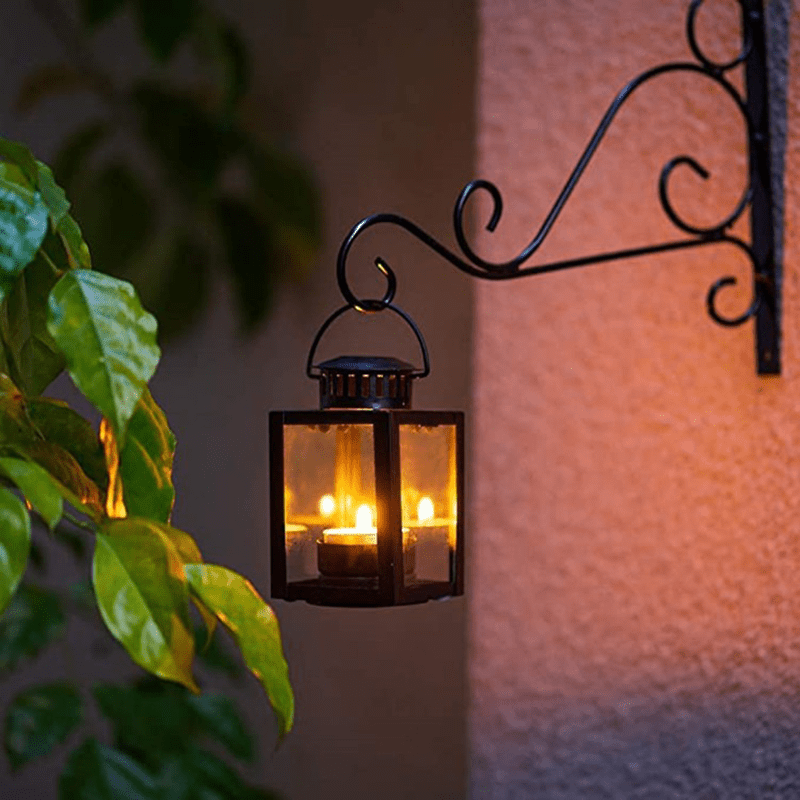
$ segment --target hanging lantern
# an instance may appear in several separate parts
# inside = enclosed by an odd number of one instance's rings
[[[396,306],[386,305],[409,323],[420,345],[424,361],[423,371],[392,357],[341,356],[313,366],[315,349],[328,326],[351,305],[339,309],[322,325],[308,356],[307,372],[320,386],[320,410],[311,411],[274,411],[270,415],[272,597],[323,605],[344,606],[381,606],[415,603],[463,593],[463,412],[451,411],[417,411],[411,409],[412,383],[430,372],[425,342],[413,321]]]

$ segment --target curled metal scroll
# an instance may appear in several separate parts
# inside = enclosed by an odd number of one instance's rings
[[[597,254],[585,257],[531,266],[524,266],[544,242],[623,104],[639,87],[660,76],[672,73],[690,73],[712,82],[729,96],[742,117],[747,134],[748,155],[752,166],[756,145],[763,134],[757,131],[749,106],[738,90],[726,77],[726,73],[747,61],[753,49],[752,21],[754,4],[751,0],[737,0],[742,10],[742,49],[734,58],[721,64],[707,56],[699,45],[695,30],[698,12],[705,0],[691,0],[686,21],[686,33],[690,48],[698,62],[670,62],[645,71],[627,84],[614,98],[565,184],[530,243],[515,257],[505,261],[491,261],[478,255],[469,243],[465,230],[465,212],[470,199],[478,192],[487,193],[492,204],[486,230],[495,231],[502,217],[503,205],[502,195],[496,185],[486,180],[474,180],[465,186],[456,201],[453,213],[454,230],[460,253],[449,249],[412,221],[394,213],[379,213],[364,218],[351,229],[340,248],[337,261],[337,277],[340,290],[348,306],[364,313],[374,313],[390,307],[398,284],[395,273],[384,257],[375,259],[375,265],[386,279],[387,285],[382,299],[364,299],[357,296],[348,282],[347,261],[353,244],[365,230],[378,225],[391,225],[402,228],[461,271],[484,279],[503,280],[668,251],[722,243],[732,244],[747,253],[753,268],[753,297],[746,311],[734,317],[725,316],[716,306],[718,292],[736,280],[727,276],[715,282],[708,292],[707,306],[710,316],[718,323],[729,326],[741,325],[757,313],[766,294],[773,290],[769,276],[750,246],[725,232],[737,221],[753,201],[752,170],[736,206],[725,218],[710,226],[692,224],[680,215],[669,195],[670,177],[677,168],[690,168],[702,179],[709,178],[709,172],[694,158],[683,154],[674,158],[662,168],[658,185],[659,199],[665,214],[676,227],[691,238]]]

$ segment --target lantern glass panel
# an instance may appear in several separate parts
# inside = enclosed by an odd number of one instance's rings
[[[456,473],[456,426],[448,424],[434,425],[400,424],[399,429],[402,521],[404,532],[408,531],[415,546],[413,575],[404,570],[406,585],[417,581],[450,581],[452,561],[456,543],[458,505]]]
[[[376,507],[373,427],[369,424],[333,424],[329,425],[288,425],[284,427],[285,515],[287,575],[288,582],[320,578],[319,542],[333,543],[352,548],[376,547]]]

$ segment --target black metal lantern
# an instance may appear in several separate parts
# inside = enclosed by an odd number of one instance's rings
[[[467,234],[467,209],[474,194],[486,194],[492,205],[486,231],[496,231],[504,205],[498,186],[484,179],[470,181],[460,192],[452,214],[458,251],[451,249],[409,219],[394,213],[374,213],[355,224],[343,241],[337,258],[337,281],[346,304],[325,321],[312,344],[305,371],[320,384],[320,411],[274,412],[270,415],[272,562],[272,597],[329,605],[370,606],[403,604],[463,593],[463,413],[411,411],[413,381],[429,373],[429,360],[424,340],[410,316],[392,304],[397,286],[396,275],[380,256],[373,262],[388,282],[382,299],[359,299],[349,286],[346,266],[354,242],[371,227],[388,226],[401,229],[462,272],[486,280],[501,281],[699,247],[724,247],[749,259],[752,269],[751,300],[741,314],[730,316],[718,307],[719,292],[738,281],[729,275],[713,282],[706,296],[707,312],[716,323],[733,328],[754,319],[758,374],[780,375],[781,272],[778,219],[773,202],[773,175],[763,0],[738,0],[742,14],[741,52],[728,62],[718,63],[703,52],[695,33],[697,14],[704,0],[690,0],[686,23],[687,41],[695,60],[667,62],[644,71],[624,86],[614,98],[537,232],[518,256],[502,261],[489,261],[474,250]],[[728,216],[704,227],[684,218],[671,198],[670,181],[674,171],[688,169],[705,180],[710,172],[691,156],[678,155],[665,164],[658,179],[658,198],[667,217],[682,237],[545,263],[530,263],[556,222],[622,106],[641,87],[666,74],[692,75],[709,83],[732,101],[744,124],[748,160],[747,185]],[[332,322],[350,308],[368,315],[390,309],[411,326],[423,351],[423,370],[394,358],[354,356],[340,357],[313,366],[313,356],[323,335]],[[749,209],[750,241],[733,234],[735,224]],[[740,68],[743,74],[733,81],[727,76]]]
[[[416,411],[411,409],[412,382],[430,372],[425,342],[412,319],[394,305],[383,304],[408,322],[421,345],[424,362],[422,371],[396,358],[344,356],[313,365],[316,348],[327,327],[351,305],[339,309],[323,324],[310,350],[306,372],[320,384],[320,409],[315,411],[277,411],[270,414],[272,597],[323,605],[346,606],[382,606],[415,603],[463,593],[463,412],[451,411]]]

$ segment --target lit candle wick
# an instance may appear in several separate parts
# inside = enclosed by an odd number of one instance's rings
[[[434,519],[434,506],[432,500],[426,496],[420,499],[417,508],[417,517],[419,522],[422,523],[428,522]]]
[[[356,521],[355,530],[361,532],[370,532],[374,531],[373,522],[373,515],[370,507],[366,505],[362,505],[357,509],[356,516]]]
[[[320,499],[319,508],[321,515],[326,516],[331,516],[334,512],[336,508],[336,503],[334,498],[331,494],[326,494]]]
[[[339,528],[327,529],[323,531],[323,541],[330,543],[353,545],[377,545],[377,530],[373,523],[373,510],[366,504],[358,507],[356,513],[355,528]]]

